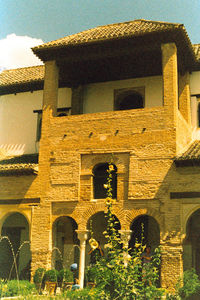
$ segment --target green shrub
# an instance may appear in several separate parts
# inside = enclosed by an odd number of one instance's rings
[[[52,282],[57,282],[58,272],[57,270],[53,269],[51,270],[47,270],[44,275],[44,281],[47,282],[47,281]]]
[[[169,300],[175,300],[180,299],[184,300],[195,299],[200,299],[200,279],[199,281],[198,276],[193,268],[189,270],[185,271],[182,278],[180,278],[178,284],[176,285],[176,289],[174,293],[170,294],[167,295],[166,299]]]
[[[95,282],[96,274],[96,268],[92,266],[88,266],[86,270],[86,278],[87,282]]]
[[[67,282],[73,282],[73,272],[69,269],[63,269],[59,271],[58,274],[58,282],[61,283],[64,281]]]
[[[183,299],[189,299],[192,295],[196,295],[195,294],[200,296],[200,282],[196,273],[194,269],[192,269],[184,272],[183,277],[183,286],[180,287],[181,283],[179,283],[178,288],[178,293],[182,300]]]
[[[34,277],[33,275],[33,279],[34,283],[38,284],[36,283],[42,283],[43,278],[46,271],[44,268],[38,268],[35,272]]]
[[[34,291],[35,293],[35,288],[34,284],[33,284],[28,281],[22,280],[23,281],[12,280],[7,282],[6,282],[2,285],[1,294],[0,296],[3,297],[9,297],[16,296],[20,295],[25,296],[32,294]]]

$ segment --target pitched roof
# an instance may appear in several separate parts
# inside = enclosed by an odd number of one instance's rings
[[[25,155],[17,156],[1,160],[0,161],[0,176],[20,175],[24,175],[37,174],[38,170],[38,154],[29,154]]]
[[[44,49],[74,45],[78,45],[88,43],[97,42],[114,39],[118,39],[126,37],[137,36],[155,32],[161,32],[175,29],[176,28],[184,28],[183,24],[173,23],[162,22],[156,21],[151,21],[142,19],[127,22],[111,24],[97,27],[78,33],[58,39],[59,40],[52,41],[32,48],[35,53],[37,50]]]
[[[175,162],[177,166],[188,165],[200,164],[200,140],[195,140],[190,146],[184,153],[179,156],[175,158]]]
[[[197,60],[200,60],[200,44],[194,44],[193,47]]]
[[[44,67],[42,64],[41,66],[37,66],[21,68],[8,70],[5,70],[0,73],[0,85],[3,86],[16,84],[20,84],[29,82],[42,81],[44,78]]]
[[[39,52],[47,50],[73,46],[109,40],[117,40],[129,37],[140,36],[151,33],[159,33],[173,31],[177,29],[184,33],[184,38],[187,42],[191,51],[196,59],[200,61],[200,44],[192,45],[185,29],[183,25],[178,23],[172,23],[140,19],[132,21],[107,25],[95,27],[96,28],[89,29],[79,33],[64,37],[60,39],[43,44],[33,48],[33,52],[39,55]],[[0,94],[13,93],[41,89],[43,88],[44,72],[44,65],[36,66],[9,70],[5,70],[0,73]],[[182,34],[181,37],[183,39]]]

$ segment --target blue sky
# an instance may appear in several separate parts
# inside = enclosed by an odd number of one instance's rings
[[[100,25],[131,20],[141,18],[155,20],[184,23],[191,39],[193,43],[200,43],[200,0],[0,0],[0,39],[5,38],[6,35],[13,33],[20,35],[27,35],[36,38],[40,38],[45,42],[90,28]]]
[[[26,42],[28,37],[35,41],[28,47],[31,47],[42,42],[46,42],[60,38],[64,36],[82,31],[95,26],[127,21],[141,18],[151,20],[173,22],[184,24],[188,33],[192,43],[200,43],[200,0],[0,0],[0,56],[4,50],[12,47],[23,42],[21,38],[19,41],[19,37],[26,36]],[[4,47],[1,51],[2,42]],[[9,44],[7,40],[9,35]],[[10,43],[13,38],[13,44]],[[3,63],[6,60],[2,58]],[[0,68],[2,63],[0,60]]]

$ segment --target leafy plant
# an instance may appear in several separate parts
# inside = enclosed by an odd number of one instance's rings
[[[47,270],[44,275],[44,281],[47,282],[47,281],[52,282],[57,282],[58,272],[57,270],[53,269],[51,270]]]
[[[112,196],[112,173],[114,168],[113,164],[109,164],[107,184],[104,186],[107,190],[107,198],[105,199],[106,209],[107,228],[104,234],[107,241],[105,246],[108,250],[107,257],[102,256],[90,270],[95,273],[95,279],[97,286],[99,289],[99,299],[124,299],[129,300],[138,299],[136,300],[145,299],[157,299],[161,297],[164,291],[157,287],[159,276],[160,251],[158,248],[156,253],[148,264],[148,268],[144,269],[142,262],[142,257],[144,250],[146,247],[143,243],[144,238],[142,237],[142,243],[136,243],[131,255],[129,254],[128,243],[123,243],[117,229],[118,222],[115,217],[112,211],[112,208],[115,201]]]
[[[181,278],[176,286],[176,288],[175,293],[171,294],[168,294],[166,299],[169,300],[173,300],[182,299],[186,300],[187,299],[191,299],[192,296],[197,296],[199,299],[200,295],[200,281],[194,269],[192,269],[185,271],[183,274],[183,278]]]
[[[86,278],[87,282],[95,282],[96,274],[96,267],[92,266],[88,266],[86,270]]]
[[[44,268],[38,268],[35,272],[34,277],[33,275],[33,279],[34,283],[38,284],[36,283],[42,283],[43,278],[46,271]]]
[[[12,280],[3,283],[0,293],[1,293],[0,297],[7,297],[18,296],[20,295],[25,296],[29,295],[34,292],[35,292],[35,288],[34,284],[24,280],[20,281],[16,280]]]
[[[91,289],[85,288],[85,289],[73,291],[66,291],[68,292],[64,293],[64,298],[62,299],[78,300],[76,299],[85,300],[99,300],[99,290],[95,288],[96,289]]]
[[[69,269],[63,269],[59,271],[58,274],[58,282],[61,283],[64,281],[65,282],[73,282],[73,272]]]

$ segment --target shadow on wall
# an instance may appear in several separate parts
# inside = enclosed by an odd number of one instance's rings
[[[0,158],[4,158],[16,155],[23,155],[24,153],[25,148],[25,144],[1,144],[0,147]]]

